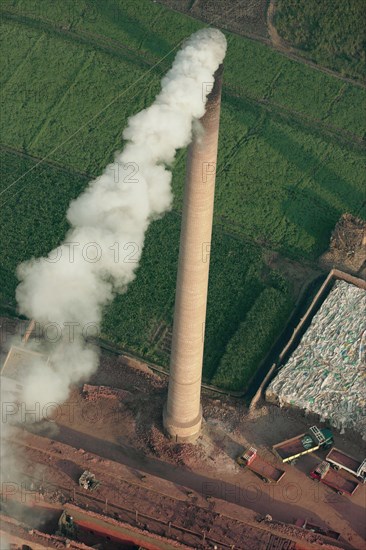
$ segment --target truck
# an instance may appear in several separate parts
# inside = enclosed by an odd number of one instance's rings
[[[312,426],[308,433],[304,433],[292,438],[279,443],[273,446],[273,450],[278,457],[285,463],[295,464],[298,458],[306,454],[308,454],[322,448],[327,449],[333,445],[333,434],[328,428],[320,429],[316,426]]]
[[[332,467],[336,470],[344,469],[346,471],[350,473],[360,480],[364,484],[366,480],[366,458],[362,461],[357,459],[334,447],[330,451],[326,457],[326,461],[330,463]]]
[[[342,495],[346,494],[353,495],[359,486],[359,482],[354,480],[348,479],[338,472],[331,468],[330,463],[326,461],[322,461],[310,472],[310,476],[314,481],[320,482],[333,488],[338,494]]]
[[[66,537],[72,539],[77,539],[77,529],[74,523],[72,515],[65,510],[64,510],[61,515],[58,522],[58,530],[56,531],[56,535]]]
[[[294,525],[301,528],[321,535],[326,536],[335,540],[338,540],[340,537],[340,533],[330,529],[326,528],[322,528],[319,526],[315,524],[310,523],[307,519],[298,518],[294,523]]]
[[[280,481],[283,477],[285,475],[285,471],[272,465],[260,457],[257,452],[257,448],[251,447],[248,449],[237,458],[237,461],[240,466],[246,468],[250,470],[256,474],[265,482],[269,483],[273,482],[276,483]]]

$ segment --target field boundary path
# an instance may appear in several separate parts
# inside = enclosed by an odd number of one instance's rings
[[[274,17],[276,8],[275,4],[276,0],[270,0],[269,3],[267,13],[267,26],[272,45],[276,49],[288,57],[297,61],[308,65],[313,68],[321,71],[347,83],[366,89],[366,84],[361,81],[346,77],[335,71],[311,61],[303,56],[299,50],[291,46],[291,45],[281,38],[274,24]]]
[[[332,76],[338,79],[356,86],[366,89],[366,84],[360,81],[344,76],[337,72],[320,65],[302,56],[300,52],[288,45],[282,40],[273,24],[273,18],[275,7],[275,0],[270,0],[267,13],[267,26],[269,35],[269,39],[257,33],[253,33],[246,31],[238,32],[230,28],[230,20],[226,22],[224,16],[217,20],[216,26],[229,31],[231,33],[239,36],[243,36],[251,40],[260,42],[272,48],[287,57],[293,60],[307,65],[314,69]],[[169,1],[155,0],[160,4],[174,12],[184,14],[193,19],[201,21],[209,25],[210,23],[204,19],[197,16],[192,12],[192,7],[188,10],[178,10],[169,5]]]
[[[137,66],[153,69],[160,73],[159,65],[154,69],[157,59],[148,59],[136,50],[116,40],[103,36],[78,30],[74,31],[43,20],[19,15],[7,10],[1,10],[1,15],[6,19],[50,33],[58,35],[74,42],[80,41],[87,45],[98,49],[110,55],[118,56],[125,61],[137,64]],[[310,116],[272,101],[265,97],[260,98],[246,93],[241,89],[239,93],[224,81],[223,89],[225,94],[233,98],[240,98],[248,101],[282,118],[289,117],[304,126],[328,135],[332,138],[347,144],[351,143],[358,147],[365,148],[365,142],[362,137],[350,131],[328,123],[323,119]],[[366,89],[366,85],[346,78],[323,67],[323,72],[349,83]],[[321,67],[301,57],[295,57],[291,54],[285,54],[289,57],[293,57],[295,61],[299,61],[317,69]]]

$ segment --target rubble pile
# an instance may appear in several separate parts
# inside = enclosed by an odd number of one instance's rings
[[[347,272],[359,272],[365,264],[366,258],[366,221],[347,213],[343,214],[332,233],[330,243],[329,250],[320,257],[320,265],[326,269],[329,269],[335,266]]]
[[[122,401],[131,398],[131,392],[117,388],[114,388],[106,386],[98,386],[87,384],[83,385],[82,393],[83,397],[88,401],[96,401],[101,398],[112,399],[117,399]]]
[[[365,344],[366,338],[366,324],[364,316],[366,309],[366,294],[364,290],[342,280],[337,280],[329,295],[315,316],[297,348],[288,361],[268,387],[266,394],[267,400],[287,406],[291,405],[320,416],[321,420],[328,420],[331,425],[341,430],[351,429],[361,434],[366,440],[366,421],[365,414],[366,398],[364,390],[366,377]]]
[[[155,424],[148,430],[146,430],[146,444],[152,453],[157,456],[184,466],[189,467],[193,465],[199,460],[204,458],[203,451],[201,447],[197,445],[187,443],[183,445],[179,444],[172,445],[171,442]]]

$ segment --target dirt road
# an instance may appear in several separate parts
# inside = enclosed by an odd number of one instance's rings
[[[365,503],[365,494],[364,487],[350,499],[339,495],[307,478],[304,472],[310,470],[321,457],[313,456],[304,457],[299,465],[295,467],[286,467],[286,476],[280,485],[267,485],[249,472],[240,471],[235,475],[222,475],[221,471],[217,477],[204,475],[146,456],[126,444],[115,444],[75,431],[63,425],[55,439],[73,446],[76,441],[84,449],[109,459],[188,488],[199,493],[204,497],[209,496],[224,500],[244,507],[248,507],[263,515],[270,513],[276,520],[290,523],[296,518],[308,518],[321,526],[325,519],[327,524],[335,530],[341,531],[345,539],[357,548],[362,549],[362,539],[365,535],[364,523]]]
[[[250,416],[241,404],[205,397],[203,402],[205,421],[203,434],[196,445],[172,445],[163,435],[161,429],[161,411],[165,396],[164,384],[159,380],[154,384],[149,384],[149,380],[155,380],[155,375],[139,372],[113,358],[108,364],[101,362],[101,369],[104,365],[107,372],[98,374],[106,380],[114,371],[113,382],[131,393],[127,403],[119,403],[113,399],[104,399],[99,404],[86,402],[77,391],[73,393],[70,400],[73,404],[73,415],[64,415],[57,419],[57,430],[52,429],[51,437],[60,442],[92,452],[105,458],[141,471],[158,479],[165,480],[196,492],[203,498],[212,497],[250,509],[261,515],[270,514],[274,520],[291,523],[298,518],[306,518],[313,523],[339,531],[352,548],[363,550],[365,498],[365,486],[361,486],[353,497],[341,496],[321,484],[317,484],[308,477],[313,466],[325,456],[325,452],[319,452],[302,458],[296,466],[283,465],[287,475],[278,485],[266,485],[251,472],[241,470],[234,459],[245,446],[253,444],[267,461],[278,464],[270,449],[274,443],[306,431],[309,425],[302,417],[287,413],[275,407],[264,406]],[[358,443],[335,433],[335,445],[357,456],[362,452]]]

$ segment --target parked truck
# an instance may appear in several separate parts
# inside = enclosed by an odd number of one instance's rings
[[[269,483],[272,482],[276,483],[280,481],[283,477],[285,475],[285,471],[281,469],[274,466],[263,459],[258,455],[257,450],[253,447],[251,447],[247,450],[236,459],[239,465],[252,471],[260,477],[264,481]]]
[[[354,458],[344,452],[340,450],[335,447],[333,447],[328,454],[325,460],[330,463],[333,468],[337,470],[342,469],[352,474],[357,478],[364,484],[366,480],[366,458],[362,461]]]
[[[328,428],[320,429],[316,426],[312,426],[309,430],[309,432],[301,434],[295,437],[284,441],[273,446],[274,451],[284,463],[295,464],[298,458],[302,456],[313,452],[321,448],[327,449],[333,445],[333,434]]]
[[[77,539],[77,528],[73,521],[73,517],[65,509],[61,515],[58,522],[58,530],[56,531],[56,535],[66,537],[72,539]]]
[[[294,523],[296,526],[309,531],[337,540],[340,538],[340,533],[333,530],[327,528],[323,528],[315,524],[311,523],[306,519],[298,518]]]
[[[333,469],[331,467],[330,462],[322,461],[310,473],[310,477],[316,481],[320,482],[333,488],[338,494],[342,495],[347,494],[352,496],[360,484],[357,481],[349,479],[345,477],[341,474]]]

